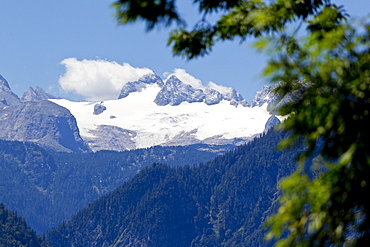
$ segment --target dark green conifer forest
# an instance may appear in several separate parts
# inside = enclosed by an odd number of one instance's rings
[[[8,210],[4,205],[5,204],[0,203],[0,246],[3,247],[45,247],[47,246],[43,240],[38,236],[36,234],[26,223],[24,219],[19,216],[14,212]]]
[[[264,220],[278,209],[276,201],[279,194],[278,183],[279,179],[290,174],[295,169],[294,158],[297,154],[297,150],[286,152],[277,151],[275,147],[284,135],[280,133],[270,132],[261,138],[218,157],[209,162],[193,166],[171,167],[167,165],[157,163],[145,168],[130,180],[112,192],[101,197],[82,210],[70,220],[53,229],[46,234],[47,242],[52,246],[208,246],[266,246]]]
[[[113,190],[132,177],[141,169],[155,162],[162,162],[171,166],[195,164],[199,161],[204,162],[213,158],[218,154],[206,151],[199,151],[193,147],[156,147],[122,152],[104,151],[83,154],[71,153],[61,153],[49,152],[32,143],[4,141],[0,139],[0,202],[4,203],[10,209],[18,212],[36,232],[40,234],[70,218],[79,210],[101,196]]]

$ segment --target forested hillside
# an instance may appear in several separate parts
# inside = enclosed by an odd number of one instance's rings
[[[42,233],[68,219],[88,204],[104,194],[113,190],[132,177],[141,169],[155,162],[160,162],[175,166],[189,165],[207,161],[215,157],[216,153],[205,151],[200,151],[192,147],[156,147],[123,152],[105,151],[94,153],[77,154],[48,152],[34,144],[23,142],[13,142],[0,140],[0,202],[4,203],[10,209],[18,212],[36,232]]]
[[[23,247],[21,246],[29,247],[46,247],[45,242],[38,236],[36,234],[26,223],[24,219],[19,216],[14,212],[8,210],[4,205],[5,204],[0,203],[0,247]]]
[[[161,164],[154,164],[142,170],[134,177],[112,192],[100,198],[82,210],[69,221],[50,231],[46,234],[47,242],[52,246],[203,246],[266,246],[264,239],[265,230],[263,226],[265,218],[276,210],[276,199],[279,193],[277,182],[280,178],[291,173],[295,166],[294,158],[298,150],[287,152],[276,151],[275,147],[282,138],[282,133],[270,132],[263,137],[255,140],[247,145],[238,148],[207,163],[194,166],[187,166],[174,168]]]

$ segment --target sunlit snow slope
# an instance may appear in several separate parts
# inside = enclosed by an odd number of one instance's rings
[[[266,111],[267,104],[257,107],[231,106],[229,101],[222,101],[218,104],[208,105],[203,102],[191,103],[184,102],[176,106],[167,105],[159,106],[153,102],[160,89],[159,85],[153,84],[148,86],[140,92],[134,92],[122,99],[99,102],[74,102],[63,99],[52,99],[51,101],[68,109],[76,118],[81,137],[87,142],[93,151],[105,149],[121,150],[150,147],[156,145],[186,145],[198,143],[215,144],[239,144],[248,140],[251,136],[263,132],[267,121],[271,115]],[[94,116],[94,107],[98,103],[107,108],[101,113]]]

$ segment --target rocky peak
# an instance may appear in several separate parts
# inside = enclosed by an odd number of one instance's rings
[[[17,95],[13,93],[9,86],[9,85],[5,78],[0,75],[0,107],[3,107],[15,104],[18,104],[20,101]]]
[[[230,102],[231,105],[240,105],[247,106],[247,102],[243,98],[240,93],[233,89],[228,92],[223,94],[215,89],[210,88],[198,89],[190,85],[183,82],[173,75],[166,82],[158,94],[154,102],[158,105],[178,105],[184,102],[192,103],[195,102],[203,102],[209,105],[217,104],[223,100],[231,101]]]
[[[190,85],[182,82],[177,77],[173,75],[167,80],[165,84],[157,95],[154,101],[157,105],[178,105],[183,102],[187,102],[191,103],[196,102],[202,102],[205,97],[204,93],[201,89],[197,89]]]
[[[5,78],[1,75],[0,76],[0,90],[2,91],[6,90],[10,90],[9,84],[8,83]]]
[[[160,77],[154,73],[152,73],[143,76],[136,81],[126,83],[122,88],[119,97],[118,95],[118,99],[124,98],[128,96],[130,93],[135,92],[141,91],[144,88],[149,84],[156,84],[162,87],[164,83]]]
[[[225,94],[224,95],[224,99],[228,100],[229,101],[234,101],[239,102],[244,100],[243,96],[238,92],[235,89],[231,88],[229,92]]]
[[[213,89],[207,88],[204,91],[205,95],[205,99],[204,101],[207,105],[211,105],[219,103],[223,98],[223,95],[219,92]]]
[[[59,98],[57,97],[45,92],[43,89],[37,86],[36,89],[33,89],[33,87],[29,87],[29,89],[24,93],[20,99],[21,101],[22,102],[37,101],[51,99],[55,99]]]
[[[263,86],[263,89],[260,91],[258,91],[253,99],[250,104],[251,107],[259,107],[266,103],[269,104],[276,101],[277,100],[277,96],[274,92],[273,94],[273,88],[270,86]]]

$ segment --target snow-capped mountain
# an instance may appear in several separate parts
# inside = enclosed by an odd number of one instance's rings
[[[184,102],[192,103],[197,102],[203,102],[208,105],[218,104],[223,100],[229,101],[231,105],[236,105],[240,104],[243,106],[247,106],[246,101],[235,89],[231,89],[224,93],[211,88],[196,88],[191,85],[185,83],[180,80],[173,74],[166,82],[157,95],[154,101],[156,104],[161,106],[168,105],[176,106]]]
[[[93,151],[105,149],[122,150],[148,147],[158,145],[187,145],[200,143],[217,145],[230,144],[238,145],[247,142],[255,135],[264,132],[266,123],[272,116],[267,110],[267,103],[258,103],[259,96],[254,101],[257,105],[253,107],[249,107],[241,95],[233,89],[228,91],[228,95],[210,88],[196,88],[179,80],[176,76],[171,76],[164,83],[155,73],[143,77],[137,81],[127,83],[123,88],[118,100],[109,100],[102,102],[74,102],[63,99],[52,99],[51,101],[68,109],[75,117],[82,137]]]
[[[149,147],[157,145],[167,146],[174,145],[208,144],[215,145],[238,145],[247,142],[254,137],[274,125],[279,121],[273,114],[268,111],[268,105],[276,99],[271,92],[271,87],[264,87],[248,105],[245,99],[235,89],[214,85],[197,87],[181,80],[174,75],[170,76],[164,81],[154,73],[150,73],[135,81],[126,83],[122,88],[118,99],[93,102],[76,102],[54,97],[38,87],[34,91],[32,87],[19,99],[12,91],[4,78],[0,77],[0,95],[3,99],[0,108],[0,139],[36,142],[45,147],[58,151],[80,152],[104,150],[114,150],[118,151]]]

